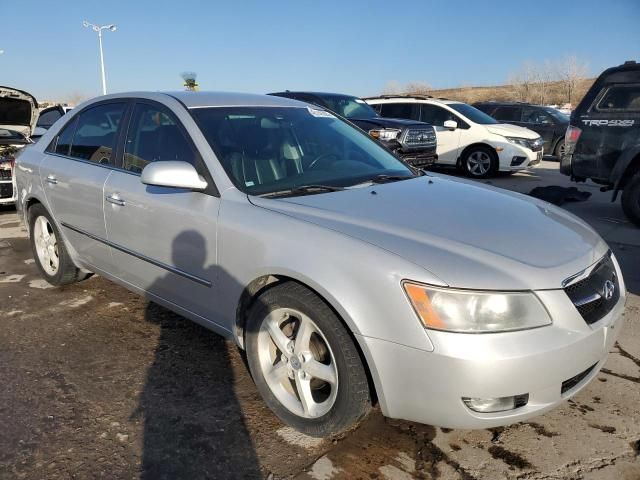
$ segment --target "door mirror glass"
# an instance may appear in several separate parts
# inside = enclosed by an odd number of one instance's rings
[[[142,171],[140,179],[143,184],[157,186],[179,188],[201,191],[207,188],[207,183],[190,163],[181,161],[160,161],[149,163]]]
[[[450,130],[455,130],[458,126],[456,121],[452,120],[446,120],[443,125],[444,127]]]

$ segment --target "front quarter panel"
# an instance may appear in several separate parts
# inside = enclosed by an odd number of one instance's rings
[[[219,219],[219,270],[226,280],[219,282],[220,314],[228,318],[234,318],[242,291],[252,280],[265,275],[287,276],[305,284],[325,299],[341,317],[354,334],[378,338],[428,351],[433,349],[428,337],[402,290],[401,281],[407,278],[427,283],[442,283],[425,270],[391,253],[340,233],[251,204],[243,193],[233,189],[224,194]]]
[[[24,224],[28,232],[28,220],[26,216],[27,212],[26,206],[30,201],[35,200],[47,206],[46,199],[43,190],[39,173],[39,169],[43,156],[34,146],[24,148],[16,158],[16,167],[15,169],[17,198],[16,205],[20,219]]]

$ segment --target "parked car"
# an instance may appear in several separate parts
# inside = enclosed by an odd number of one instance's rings
[[[311,92],[286,91],[268,94],[277,96],[294,99],[323,107],[341,116],[365,131],[412,166],[419,168],[425,168],[433,164],[437,160],[435,131],[433,127],[422,122],[403,119],[383,118],[365,102],[357,97],[342,94]]]
[[[40,110],[38,120],[32,138],[35,140],[39,139],[54,123],[66,113],[73,108],[65,105],[56,104],[58,105],[53,105]]]
[[[16,152],[31,142],[31,138],[37,118],[37,100],[27,92],[9,87],[0,86],[0,205],[13,204],[16,199],[16,193],[14,173],[15,157]]]
[[[19,214],[27,225],[36,264],[45,280],[54,285],[70,284],[95,272],[235,341],[245,351],[252,376],[265,402],[284,422],[309,435],[326,436],[346,430],[363,418],[377,399],[384,415],[445,427],[484,428],[522,421],[551,409],[581,390],[599,372],[620,330],[626,292],[618,261],[598,234],[579,218],[549,203],[489,186],[413,170],[362,131],[322,108],[276,96],[198,92],[158,93],[109,94],[79,106],[18,157]]]
[[[570,125],[566,134],[566,152],[561,160],[560,171],[579,183],[589,179],[601,185],[604,191],[612,190],[612,201],[616,200],[618,193],[622,191],[621,202],[624,213],[631,221],[640,226],[640,64],[629,60],[622,65],[605,70],[595,82],[571,115]]]
[[[569,124],[569,115],[565,114],[554,108],[517,102],[480,102],[473,105],[502,123],[509,123],[527,128],[539,134],[544,142],[544,151],[560,159],[564,151],[564,140],[566,131]]]
[[[383,116],[420,120],[431,124],[436,128],[438,164],[456,166],[462,169],[472,178],[485,178],[495,175],[498,171],[511,173],[516,171],[528,169],[541,161],[543,153],[542,140],[538,134],[528,129],[512,125],[499,123],[494,119],[477,109],[465,103],[426,96],[395,96],[390,95],[364,99]]]

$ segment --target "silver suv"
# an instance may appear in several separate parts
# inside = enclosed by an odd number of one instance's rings
[[[364,417],[376,401],[385,415],[444,427],[485,428],[524,420],[554,407],[584,387],[597,374],[618,334],[626,293],[618,263],[603,240],[581,220],[550,204],[468,181],[414,171],[371,138],[320,107],[274,96],[179,92],[107,95],[83,104],[55,124],[42,139],[19,155],[17,167],[18,206],[29,229],[34,256],[44,278],[56,286],[81,280],[95,272],[237,342],[246,353],[253,378],[266,403],[283,421],[309,435],[326,436],[346,430]]]

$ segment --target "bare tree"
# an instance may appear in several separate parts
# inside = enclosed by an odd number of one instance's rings
[[[566,98],[568,103],[571,104],[576,100],[576,91],[580,82],[587,77],[588,71],[588,64],[574,55],[565,58],[557,64],[557,71],[560,82],[562,83],[563,89],[566,93]]]
[[[534,64],[526,61],[520,69],[510,76],[509,81],[514,95],[519,101],[528,102],[532,101],[534,86],[536,79],[536,68]]]
[[[67,95],[63,98],[64,102],[65,103],[70,106],[76,106],[86,99],[88,98],[88,96],[78,91],[74,91]]]
[[[412,82],[408,83],[404,89],[405,92],[413,94],[422,95],[426,95],[430,93],[432,89],[433,89],[431,85],[423,81],[419,81],[417,82]]]
[[[397,81],[396,80],[392,80],[388,82],[384,86],[382,94],[387,95],[395,95],[400,94],[403,92],[401,84]]]
[[[536,98],[541,105],[545,105],[549,99],[549,87],[556,77],[556,73],[552,63],[550,61],[546,60],[543,64],[535,66],[534,73],[535,88],[537,93]]]

